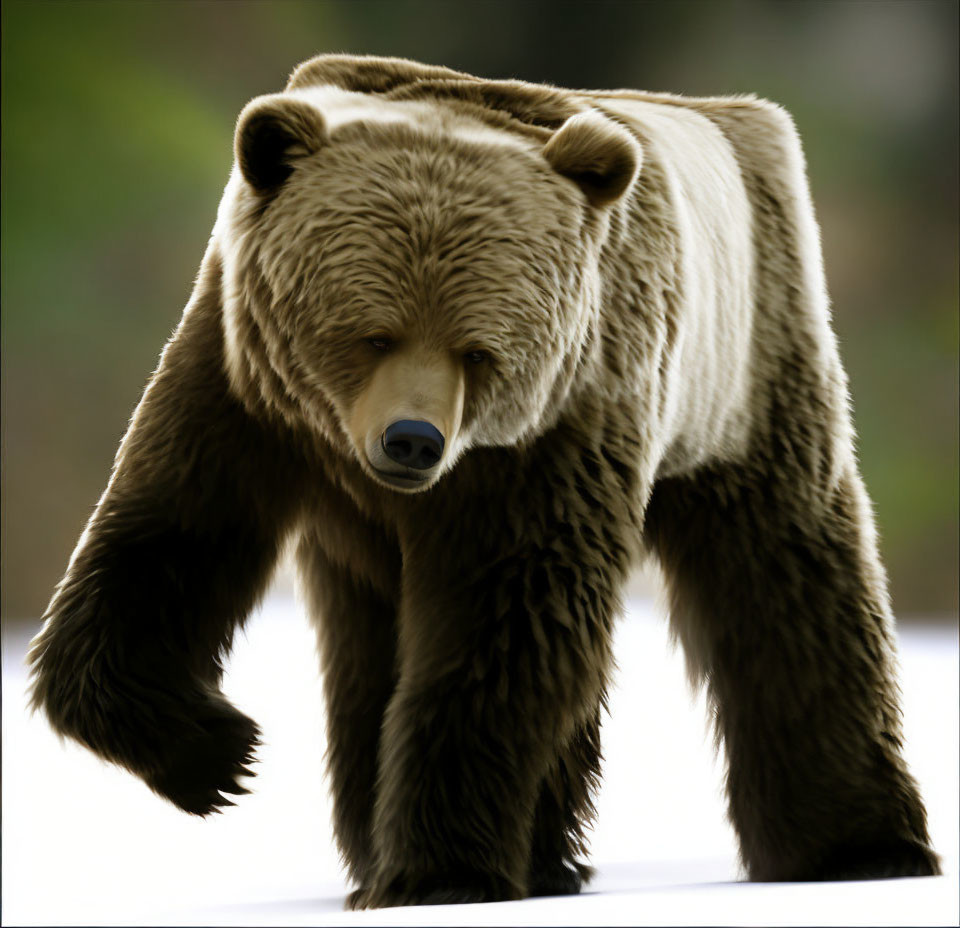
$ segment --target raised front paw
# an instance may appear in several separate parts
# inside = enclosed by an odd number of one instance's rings
[[[222,807],[235,805],[223,793],[238,795],[251,792],[239,783],[239,778],[256,776],[249,768],[254,759],[254,750],[259,744],[259,730],[254,722],[225,702],[210,700],[197,707],[197,713],[182,739],[166,747],[165,756],[156,771],[144,777],[151,788],[185,811],[199,815],[222,811]]]

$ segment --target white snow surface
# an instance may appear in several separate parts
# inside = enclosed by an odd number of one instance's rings
[[[651,601],[631,600],[618,628],[616,650],[619,668],[603,730],[605,765],[590,856],[598,875],[580,896],[483,905],[414,907],[352,913],[342,910],[348,887],[334,847],[325,777],[323,703],[313,636],[302,609],[292,597],[274,591],[237,639],[225,681],[225,691],[264,731],[253,795],[239,797],[236,807],[204,820],[187,815],[152,794],[138,779],[53,734],[44,719],[25,710],[27,632],[13,624],[3,635],[3,925],[490,925],[956,925],[960,923],[958,834],[960,766],[957,631],[952,625],[906,626],[900,640],[907,759],[926,799],[933,843],[944,858],[945,877],[822,884],[753,884],[739,882],[735,838],[724,816],[722,758],[715,758],[704,699],[688,690],[682,658],[670,645],[665,620]]]

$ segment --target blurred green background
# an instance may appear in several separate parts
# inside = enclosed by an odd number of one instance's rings
[[[366,0],[348,2],[156,0],[5,0],[2,7],[2,614],[9,619],[39,616],[106,481],[115,449],[165,339],[179,320],[230,168],[233,120],[250,97],[281,88],[293,65],[323,50],[400,55],[482,74],[585,87],[629,87],[704,95],[753,92],[781,102],[794,114],[805,143],[838,332],[853,391],[862,465],[878,514],[882,543],[899,617],[956,612],[958,548],[958,114],[957,3],[952,0],[606,2]]]

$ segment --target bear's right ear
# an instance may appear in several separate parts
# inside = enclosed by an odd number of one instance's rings
[[[235,137],[235,153],[243,178],[260,194],[269,194],[276,191],[293,172],[292,159],[314,153],[327,143],[327,132],[322,113],[305,101],[282,93],[255,98],[243,110],[238,119]]]

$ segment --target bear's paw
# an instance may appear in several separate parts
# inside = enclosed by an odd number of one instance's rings
[[[896,840],[888,842],[841,846],[830,853],[819,867],[812,879],[822,881],[868,880],[942,875],[942,870],[938,855],[925,845],[911,840]]]
[[[448,876],[432,875],[415,876],[404,874],[387,881],[379,880],[368,886],[359,888],[347,896],[345,907],[351,910],[374,908],[423,905],[451,905],[514,900],[522,898],[522,893],[505,879],[491,875],[477,874],[475,879],[452,878]]]
[[[528,882],[528,896],[533,897],[573,895],[578,894],[586,883],[593,877],[594,871],[592,867],[578,863],[569,864],[561,861],[548,865],[534,866],[531,870]]]
[[[174,745],[168,746],[165,757],[157,769],[144,777],[150,788],[185,811],[203,816],[235,804],[223,794],[241,795],[251,792],[239,783],[239,778],[256,776],[249,766],[254,760],[254,749],[260,744],[258,727],[252,720],[225,702],[211,700],[196,717],[196,727]]]

